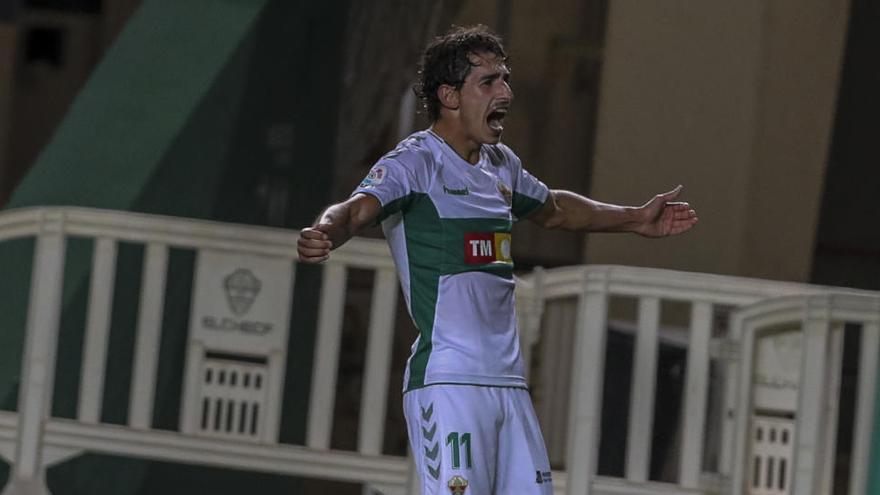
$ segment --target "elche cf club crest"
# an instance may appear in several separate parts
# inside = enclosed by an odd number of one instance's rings
[[[507,186],[502,180],[498,179],[497,184],[498,189],[508,206],[512,205],[513,195],[512,191]]]
[[[454,476],[448,481],[447,486],[449,487],[451,494],[456,495],[464,495],[466,491],[468,485],[468,481],[464,477],[456,475]]]
[[[224,278],[224,288],[230,308],[236,316],[241,316],[248,312],[260,291],[262,285],[260,281],[250,270],[239,268]]]

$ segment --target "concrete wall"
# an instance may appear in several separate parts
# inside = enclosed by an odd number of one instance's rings
[[[640,204],[656,193],[682,183],[686,186],[685,198],[697,208],[701,222],[694,231],[680,238],[656,241],[621,235],[590,236],[587,242],[586,262],[649,266],[800,281],[808,279],[841,63],[848,10],[848,0],[795,0],[726,2],[722,0],[645,2],[635,0],[611,0],[600,94],[599,121],[591,196],[615,203]]]

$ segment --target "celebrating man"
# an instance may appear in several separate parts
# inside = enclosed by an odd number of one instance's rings
[[[326,208],[312,227],[303,229],[298,248],[300,261],[318,264],[363,227],[380,221],[393,255],[408,308],[418,332],[405,372],[404,409],[423,494],[466,493],[497,495],[553,494],[550,467],[540,429],[529,397],[516,330],[511,232],[513,221],[526,218],[545,228],[592,232],[632,232],[649,237],[663,237],[688,231],[698,220],[688,203],[674,202],[682,188],[656,196],[641,207],[624,207],[598,202],[566,190],[552,190],[527,172],[511,149],[500,142],[505,119],[513,99],[505,50],[499,37],[481,25],[454,29],[430,42],[423,55],[417,92],[433,125],[410,136],[377,162],[349,199]]]

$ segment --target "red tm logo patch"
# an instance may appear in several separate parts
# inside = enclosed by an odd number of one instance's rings
[[[466,264],[512,263],[510,250],[511,242],[511,234],[507,233],[466,233],[464,236],[464,260]]]

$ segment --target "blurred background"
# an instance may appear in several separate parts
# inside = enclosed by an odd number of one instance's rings
[[[410,133],[427,125],[411,90],[419,56],[428,39],[455,24],[485,23],[503,36],[509,54],[515,99],[503,140],[517,152],[527,169],[553,188],[569,189],[606,202],[636,205],[679,184],[701,219],[697,228],[683,237],[656,241],[621,235],[592,236],[544,232],[527,224],[517,225],[514,253],[518,269],[583,264],[619,264],[868,289],[880,289],[880,206],[873,196],[880,190],[879,97],[880,3],[867,0],[688,1],[592,0],[299,1],[295,0],[0,0],[0,205],[4,210],[45,205],[72,205],[291,229],[306,227],[328,203],[345,198],[379,157]],[[88,455],[55,468],[49,480],[56,493],[243,493],[255,482],[267,488],[260,493],[345,493],[356,488],[320,482]],[[358,297],[369,299],[371,276],[350,274],[339,387],[351,387],[351,401],[339,400],[336,415],[355,429],[365,323]],[[17,281],[30,277],[30,265],[16,261],[29,249],[8,245],[0,264],[0,324],[20,329],[26,298]],[[81,346],[87,285],[67,277],[60,348]],[[22,332],[5,329],[0,337],[0,404],[14,409]],[[307,380],[295,379],[309,366],[314,334],[295,335],[286,392],[307,394]],[[397,316],[392,383],[397,383],[413,332],[402,307]],[[400,455],[406,444],[398,397],[390,402],[385,452]],[[303,437],[302,408],[288,403],[281,438],[295,444]],[[314,326],[316,294],[297,294],[293,309],[298,327]],[[142,248],[121,248],[119,263],[142,266]],[[181,404],[172,397],[158,413],[173,423]],[[299,268],[297,284],[318,284],[319,271]],[[59,416],[75,408],[75,391],[54,405]],[[57,376],[77,376],[79,358],[71,356]],[[121,367],[134,336],[117,335]],[[352,432],[334,429],[334,446],[345,449]],[[193,258],[185,253],[171,259],[182,271],[192,270]],[[135,318],[133,309],[113,312],[120,328]],[[184,282],[168,289],[185,303],[191,288]],[[537,401],[544,422],[555,404]],[[176,320],[167,324],[186,329],[186,308]],[[190,489],[168,480],[193,479]],[[179,395],[179,385],[171,383],[166,396]],[[125,285],[115,304],[124,307]],[[663,464],[651,468],[662,479]]]
[[[868,225],[876,210],[872,195],[879,181],[873,166],[877,69],[873,63],[878,6],[866,0],[749,2],[650,2],[595,0],[556,0],[546,3],[482,0],[431,2],[334,2],[195,1],[163,6],[136,0],[4,0],[0,6],[0,201],[7,208],[40,204],[73,204],[166,213],[282,227],[307,225],[325,204],[346,195],[372,163],[404,135],[426,126],[410,93],[419,52],[429,38],[455,24],[485,23],[504,36],[511,56],[516,103],[505,137],[529,169],[553,187],[568,188],[609,202],[637,204],[681,182],[705,222],[689,236],[662,245],[622,236],[592,237],[522,230],[516,247],[524,264],[618,263],[876,288],[880,238]],[[200,176],[200,188],[188,187],[193,174]]]

